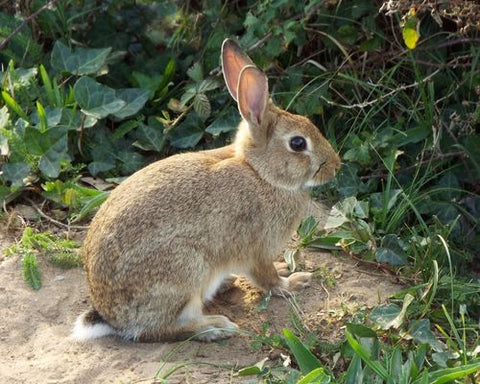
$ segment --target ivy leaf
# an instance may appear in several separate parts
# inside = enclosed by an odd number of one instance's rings
[[[210,115],[211,111],[211,107],[210,102],[208,98],[205,94],[201,93],[197,93],[194,98],[193,107],[195,111],[202,120],[205,121]]]
[[[381,305],[373,309],[370,315],[370,320],[374,322],[379,325],[381,329],[387,330],[387,329],[391,328],[395,320],[401,313],[401,309],[398,305],[394,304],[389,304],[385,305]]]
[[[408,332],[413,339],[417,342],[421,344],[428,344],[431,348],[437,352],[443,352],[444,348],[443,344],[436,338],[434,333],[430,330],[430,323],[429,319],[424,319],[420,320],[414,320],[411,325]]]
[[[94,176],[102,172],[105,172],[110,170],[114,168],[115,166],[116,165],[110,162],[94,161],[88,165],[88,169],[90,173]]]
[[[48,106],[44,108],[46,123],[46,128],[49,129],[55,127],[60,123],[62,116],[63,108],[53,108]],[[31,117],[31,122],[36,125],[40,125],[41,118],[38,110],[34,110]]]
[[[190,113],[187,117],[183,123],[177,127],[175,129],[172,133],[170,139],[170,144],[177,148],[193,148],[200,141],[204,134],[203,129],[203,123],[196,113]]]
[[[232,107],[222,116],[218,118],[211,124],[207,127],[206,132],[214,136],[229,132],[236,130],[238,125],[240,121],[240,117],[237,110]]]
[[[35,155],[40,156],[44,154],[49,150],[51,146],[51,142],[49,133],[47,132],[42,133],[36,128],[27,125],[24,141],[26,146],[31,154]]]
[[[135,114],[142,109],[149,98],[150,92],[148,89],[136,88],[129,88],[125,89],[120,89],[116,91],[116,97],[122,100],[127,104],[118,111],[112,114],[116,117],[120,119],[124,119]]]
[[[133,145],[134,145],[146,151],[155,151],[160,152],[163,148],[165,141],[165,137],[163,134],[163,128],[158,126],[160,124],[156,124],[156,126],[149,124],[145,124],[141,123],[135,133],[138,139]]]
[[[379,325],[381,329],[386,330],[390,329],[392,327],[396,329],[400,327],[404,321],[407,310],[409,305],[413,302],[414,298],[411,294],[406,294],[404,299],[403,304],[401,309],[395,304],[382,305],[373,309],[370,315],[370,319],[375,322]]]
[[[123,100],[117,97],[115,90],[99,83],[89,77],[82,77],[74,84],[74,97],[86,115],[91,116],[97,119],[100,119],[120,111],[127,103]]]
[[[68,47],[59,41],[56,41],[51,54],[51,64],[53,68],[60,72],[66,72],[75,75],[85,75],[97,73],[105,64],[107,58],[111,51],[111,47],[107,48],[96,49],[79,47],[73,51]]]
[[[3,176],[6,180],[11,182],[13,186],[23,186],[23,179],[27,177],[31,169],[30,165],[26,163],[22,162],[18,162],[16,163],[7,163],[2,165],[2,170]]]
[[[354,211],[357,201],[356,197],[352,196],[348,197],[334,205],[329,213],[327,221],[323,229],[330,229],[339,227],[343,224],[349,221]]]
[[[404,265],[407,263],[407,259],[405,253],[403,249],[403,245],[401,239],[397,235],[393,234],[388,234],[382,239],[381,246],[377,249],[376,254],[376,260],[379,262],[385,262],[397,266]]]
[[[59,174],[62,160],[68,159],[67,150],[67,136],[65,135],[56,142],[50,148],[41,158],[39,164],[39,168],[45,176],[52,178],[57,178]]]

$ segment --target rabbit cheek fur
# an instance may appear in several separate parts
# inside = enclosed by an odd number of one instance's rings
[[[228,87],[235,100],[239,99],[239,108],[244,118],[232,145],[214,150],[176,155],[152,164],[132,175],[114,190],[93,219],[83,246],[83,254],[93,309],[78,318],[73,332],[76,339],[87,339],[114,333],[129,339],[144,341],[177,340],[193,336],[205,341],[231,336],[237,326],[224,316],[202,314],[203,302],[210,301],[225,279],[233,273],[246,275],[261,289],[284,293],[308,284],[294,275],[287,278],[279,276],[273,262],[304,216],[309,202],[309,187],[328,181],[339,167],[340,160],[328,143],[308,119],[282,111],[268,101],[268,85],[264,76],[230,40],[224,44],[224,73]],[[306,138],[306,149],[300,152],[290,149],[290,139],[298,135]],[[238,93],[231,87],[238,82]]]

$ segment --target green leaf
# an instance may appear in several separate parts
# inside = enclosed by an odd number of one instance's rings
[[[31,123],[37,125],[37,128],[42,132],[46,130],[57,126],[61,121],[64,108],[53,108],[48,106],[44,108],[41,104],[37,104],[37,110],[32,113],[31,119]]]
[[[391,304],[381,305],[374,308],[369,316],[371,321],[372,321],[379,325],[382,329],[386,330],[390,328],[394,322],[401,312],[401,308],[397,305],[392,303]]]
[[[24,141],[26,146],[31,154],[35,155],[40,156],[46,153],[51,147],[51,143],[50,136],[48,132],[39,132],[41,131],[31,126],[27,126],[26,128]]]
[[[443,352],[444,348],[443,344],[436,338],[434,333],[430,330],[430,323],[429,319],[423,319],[421,320],[414,320],[411,324],[408,332],[415,341],[420,344],[428,344],[431,348],[437,352]]]
[[[219,117],[211,124],[207,127],[205,131],[210,134],[216,136],[225,133],[231,132],[236,130],[238,125],[241,120],[237,109],[232,107],[226,113]]]
[[[407,258],[403,248],[403,243],[397,235],[393,234],[389,234],[384,236],[381,243],[381,247],[378,248],[376,252],[376,260],[379,262],[385,262],[395,266],[405,265],[407,262]]]
[[[318,368],[322,368],[321,364],[317,358],[313,354],[290,330],[284,328],[283,333],[286,342],[290,350],[294,356],[297,363],[302,373],[306,375],[311,372]]]
[[[338,245],[337,245],[342,239],[342,237],[336,236],[325,236],[314,239],[314,240],[309,242],[307,246],[312,248],[316,248],[330,250],[336,250],[343,249]]]
[[[440,384],[453,382],[453,380],[475,374],[480,372],[480,359],[476,359],[467,364],[456,367],[451,368],[447,368],[432,372],[428,373],[428,384]],[[417,380],[412,383],[415,384],[424,384],[419,380]]]
[[[43,64],[40,64],[39,68],[40,70],[40,74],[42,81],[44,85],[46,95],[48,103],[52,106],[60,107],[61,106],[57,104],[57,101],[51,80]]]
[[[75,75],[85,75],[97,73],[105,64],[107,58],[111,51],[111,47],[98,49],[78,47],[73,52],[65,45],[59,41],[56,41],[51,54],[51,64],[53,68],[60,72],[66,72]]]
[[[90,173],[94,176],[98,175],[99,173],[108,171],[114,168],[116,164],[109,162],[94,161],[90,163],[89,163],[88,167],[87,167]]]
[[[414,298],[411,294],[407,293],[404,298],[402,307],[401,311],[395,304],[390,304],[382,306],[376,307],[370,315],[370,319],[378,324],[383,330],[387,330],[391,328],[399,328],[403,324],[406,313],[409,305],[413,302]]]
[[[203,127],[203,123],[197,115],[192,113],[187,116],[187,117],[183,123],[174,129],[172,133],[170,133],[170,144],[177,148],[193,148],[202,138],[204,133],[201,127]]]
[[[356,197],[352,196],[344,199],[333,206],[329,214],[328,218],[324,227],[324,229],[329,229],[336,228],[349,221],[354,211],[357,201]]]
[[[385,207],[389,211],[394,207],[403,189],[391,189],[391,190],[383,192],[372,193],[370,196],[370,202],[372,210],[378,212],[382,212]],[[385,197],[387,197],[387,201],[385,205]]]
[[[148,89],[134,88],[130,88],[126,89],[122,89],[116,90],[116,94],[117,98],[123,100],[126,104],[118,111],[112,114],[116,117],[120,119],[124,119],[127,117],[135,114],[142,109],[149,98],[149,93],[150,93]]]
[[[41,158],[39,164],[39,168],[43,174],[50,178],[57,178],[59,174],[62,161],[68,159],[67,150],[67,136],[62,136],[58,141],[53,144],[50,148]]]
[[[254,365],[240,369],[237,373],[238,376],[245,376],[258,375],[262,374],[264,368],[263,368],[265,363],[268,359],[268,357],[267,357]]]
[[[187,70],[187,75],[193,80],[197,82],[199,82],[203,80],[203,71],[201,66],[199,62],[195,62],[194,65]]]
[[[347,341],[350,346],[359,357],[376,373],[384,380],[388,380],[389,375],[388,372],[381,362],[377,360],[373,360],[368,352],[354,337],[349,331],[346,331],[345,334]]]
[[[359,355],[355,354],[352,359],[346,373],[345,378],[345,384],[355,384],[362,383],[364,382],[363,377],[364,379],[364,371],[361,362],[362,361]]]
[[[22,271],[24,279],[34,290],[38,290],[42,287],[41,275],[39,270],[38,263],[36,257],[33,253],[28,252],[23,256],[22,261]]]
[[[18,162],[16,163],[7,163],[2,165],[2,170],[3,176],[6,180],[11,182],[13,186],[23,186],[23,180],[27,177],[30,172],[31,168],[29,164],[22,162]]]
[[[162,127],[159,127],[158,124],[152,125],[148,125],[141,123],[135,133],[137,140],[133,145],[147,151],[154,151],[161,152],[163,148],[165,142],[165,138]]]
[[[357,147],[349,149],[344,155],[343,157],[345,160],[358,162],[361,166],[366,167],[371,165],[372,161],[369,151],[369,143],[363,142]]]
[[[367,327],[361,324],[351,323],[347,323],[346,327],[347,329],[351,334],[361,338],[376,338],[377,336],[376,332],[370,328]]]
[[[357,202],[354,207],[353,215],[358,218],[363,219],[364,219],[368,218],[369,208],[369,202],[367,201],[357,201]]]
[[[137,85],[142,89],[145,89],[149,91],[149,97],[152,97],[155,93],[160,87],[163,82],[163,75],[158,75],[150,76],[141,72],[133,71],[132,76],[135,80]]]
[[[220,87],[220,83],[216,80],[212,78],[210,78],[203,80],[198,86],[198,90],[197,88],[198,93],[203,93],[214,90]]]
[[[100,119],[119,111],[128,104],[123,100],[117,97],[115,90],[99,83],[89,77],[82,77],[74,84],[74,97],[86,115],[91,116],[97,119]]]
[[[194,86],[190,86],[189,88],[188,86],[184,93],[181,97],[180,101],[180,105],[182,108],[186,106],[189,101],[193,98],[194,98],[197,93],[197,91],[195,87]]]
[[[201,93],[197,93],[194,98],[193,104],[193,108],[200,118],[204,121],[210,116],[211,111],[211,107],[210,102],[208,98],[205,94]]]
[[[297,384],[327,384],[332,382],[332,377],[326,373],[324,369],[322,368],[318,368],[316,369],[315,369],[309,373],[296,383]]]

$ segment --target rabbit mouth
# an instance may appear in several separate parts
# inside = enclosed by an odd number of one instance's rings
[[[315,172],[313,176],[314,180],[317,177],[324,167],[326,165],[327,161],[323,161],[319,166],[319,167]]]

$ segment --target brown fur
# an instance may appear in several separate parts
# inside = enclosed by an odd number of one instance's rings
[[[95,216],[84,243],[83,253],[92,303],[100,316],[123,337],[144,341],[180,339],[205,331],[198,339],[207,340],[230,336],[237,326],[223,316],[207,316],[202,314],[202,304],[213,296],[221,281],[232,273],[246,274],[262,289],[283,293],[309,285],[310,274],[293,274],[288,278],[280,277],[273,264],[274,257],[280,252],[303,217],[309,200],[309,189],[305,184],[313,179],[316,184],[324,183],[333,177],[340,164],[339,159],[327,141],[307,118],[286,113],[268,102],[258,124],[246,116],[232,145],[214,150],[176,155],[154,163],[135,173],[114,190]],[[242,98],[242,72],[237,69],[246,55],[238,58],[239,48],[228,40],[224,45],[224,74],[230,83],[239,82],[238,91]],[[312,145],[309,154],[292,152],[286,146],[286,138],[296,134],[308,137]],[[228,57],[236,59],[234,74],[225,73]],[[259,110],[255,91],[247,102]],[[242,104],[244,110],[249,111],[249,107]]]

